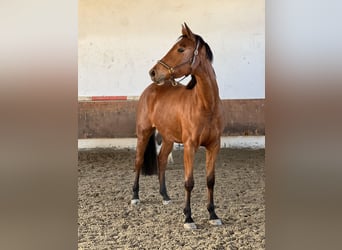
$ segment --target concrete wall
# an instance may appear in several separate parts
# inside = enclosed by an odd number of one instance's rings
[[[132,137],[136,137],[135,128],[136,109],[137,101],[96,101],[92,102],[79,102],[78,111],[79,138],[109,138]],[[253,100],[223,100],[224,114],[225,123],[224,128],[223,135],[265,135],[265,129],[264,117],[265,109],[265,101],[262,99],[257,99]]]
[[[223,0],[201,1],[168,0],[164,1],[156,0],[79,0],[79,96],[116,96],[120,95],[133,96],[138,96],[150,82],[148,71],[171,47],[181,33],[181,24],[186,21],[192,31],[202,36],[214,51],[214,66],[217,76],[221,99],[261,99],[265,97],[264,85],[265,73],[265,46],[264,42],[265,4],[264,0]]]

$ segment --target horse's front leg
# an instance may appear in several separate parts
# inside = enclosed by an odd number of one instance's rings
[[[191,193],[193,189],[194,185],[193,170],[193,164],[195,152],[195,148],[193,145],[189,144],[185,144],[184,147],[184,164],[185,180],[184,184],[185,188],[185,206],[183,211],[185,216],[185,220],[184,227],[186,229],[196,229],[196,226],[191,216],[191,207],[190,203],[191,197]]]
[[[220,142],[217,143],[212,146],[206,148],[206,179],[207,183],[208,199],[207,209],[209,213],[209,223],[213,225],[222,225],[222,221],[218,217],[215,212],[214,200],[214,196],[215,174],[215,163],[220,147]]]
[[[151,133],[150,130],[152,131],[152,129],[148,130],[146,130],[142,132],[142,131],[138,133],[137,138],[136,156],[135,159],[135,178],[133,186],[133,196],[131,202],[132,205],[136,205],[140,203],[139,196],[139,182],[140,174],[143,162],[144,162],[144,153]]]
[[[160,193],[162,195],[163,199],[163,204],[165,205],[169,204],[171,200],[170,199],[168,195],[165,180],[165,172],[168,160],[168,156],[172,150],[173,148],[173,142],[171,142],[163,140],[160,152],[158,158],[159,173]]]

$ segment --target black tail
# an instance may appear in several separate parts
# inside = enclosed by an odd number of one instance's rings
[[[142,174],[145,175],[156,175],[158,171],[158,164],[156,148],[155,139],[155,133],[153,133],[150,138],[144,153],[144,161],[142,167]]]

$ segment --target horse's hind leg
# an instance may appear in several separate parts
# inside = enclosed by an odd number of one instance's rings
[[[151,135],[154,131],[152,127],[151,128],[137,131],[137,145],[136,149],[135,166],[135,178],[133,186],[133,196],[131,202],[131,204],[135,205],[139,203],[140,202],[139,197],[139,181],[141,169],[142,165],[144,161],[144,155],[147,144]]]
[[[214,200],[214,196],[215,174],[215,163],[220,147],[220,143],[218,143],[206,148],[206,176],[207,184],[208,198],[208,202],[207,209],[209,213],[209,223],[213,225],[220,225],[223,223],[222,222],[218,217],[215,212]]]
[[[163,199],[163,204],[165,205],[169,203],[170,201],[170,199],[167,193],[167,191],[165,181],[165,172],[168,160],[168,157],[173,148],[173,142],[171,142],[163,140],[160,152],[158,158],[159,173],[160,193],[162,195]]]

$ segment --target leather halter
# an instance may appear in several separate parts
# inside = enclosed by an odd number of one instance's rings
[[[188,63],[190,63],[191,71],[196,59],[197,54],[198,56],[199,41],[197,41],[195,51],[194,49],[193,55],[190,59],[185,62],[182,63],[173,67],[170,66],[161,60],[158,61],[158,63],[165,67],[169,72],[171,76],[172,85],[175,86],[178,84],[174,79],[173,74],[175,69],[184,65]]]

